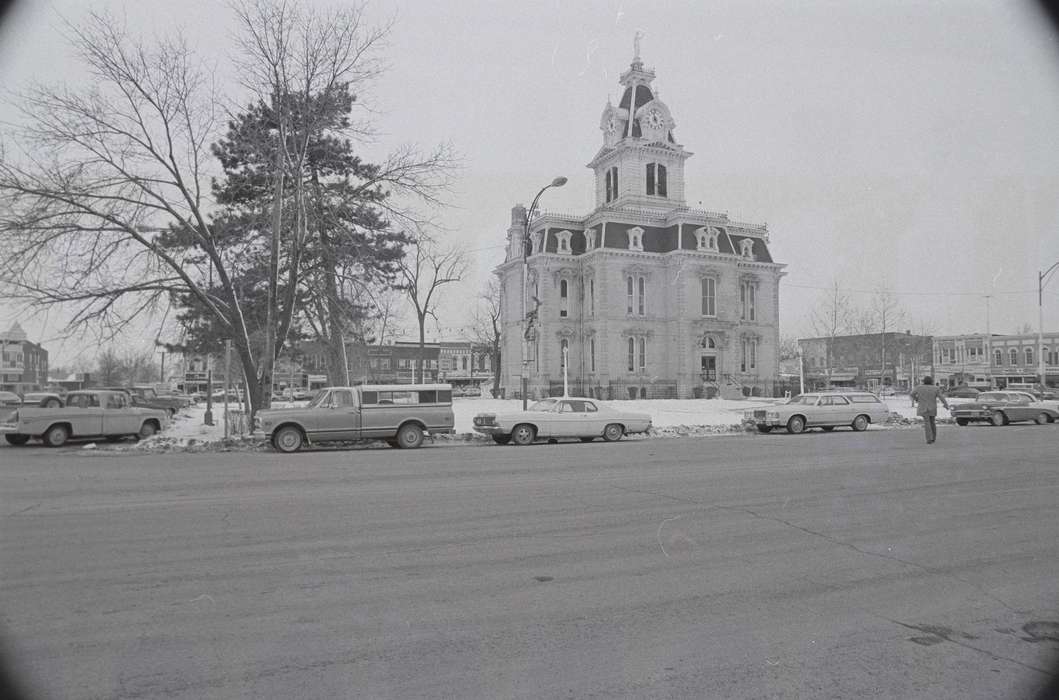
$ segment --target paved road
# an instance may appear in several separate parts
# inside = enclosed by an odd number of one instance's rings
[[[918,430],[657,440],[516,447],[435,447],[410,452],[385,449],[284,455],[253,453],[110,456],[29,448],[0,451],[1,619],[23,680],[46,698],[593,698],[988,698],[1023,697],[1044,680],[1059,634],[1059,426],[1001,428],[942,429],[939,443],[927,448]]]

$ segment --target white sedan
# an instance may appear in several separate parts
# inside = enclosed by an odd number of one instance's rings
[[[546,399],[533,403],[527,410],[507,413],[482,413],[475,416],[473,423],[475,431],[491,436],[497,444],[528,445],[541,438],[578,438],[587,443],[600,436],[606,441],[617,441],[625,434],[647,432],[651,426],[651,417],[646,414],[615,410],[592,398],[563,397]]]

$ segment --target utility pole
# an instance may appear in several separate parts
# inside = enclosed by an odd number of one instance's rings
[[[1038,274],[1038,337],[1037,341],[1038,369],[1039,382],[1041,383],[1042,389],[1046,386],[1046,374],[1045,359],[1043,355],[1043,288],[1046,284],[1045,280],[1059,265],[1059,260],[1050,266],[1047,270]]]
[[[227,440],[230,434],[229,429],[229,395],[231,384],[230,373],[231,375],[231,339],[225,339],[225,350],[226,354],[225,363],[225,383],[224,406],[224,436]]]

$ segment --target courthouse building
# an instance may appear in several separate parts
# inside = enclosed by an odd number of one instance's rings
[[[655,71],[644,67],[638,54],[618,81],[625,88],[618,105],[606,104],[599,125],[603,144],[588,165],[595,177],[595,209],[582,216],[525,210],[521,205],[513,207],[505,262],[496,269],[503,291],[502,385],[508,397],[519,396],[523,366],[523,338],[528,336],[525,366],[530,397],[561,393],[563,384],[563,361],[566,357],[572,392],[613,399],[771,395],[779,367],[778,294],[784,266],[771,259],[767,226],[730,221],[726,214],[691,208],[686,205],[684,163],[692,154],[675,139],[676,120],[653,86]],[[530,315],[528,332],[523,317]]]

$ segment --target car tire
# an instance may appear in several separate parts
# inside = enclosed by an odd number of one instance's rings
[[[516,445],[525,446],[532,444],[536,438],[536,430],[532,425],[526,424],[519,424],[513,428],[511,435],[511,439]]]
[[[1003,412],[998,410],[993,412],[990,418],[990,421],[993,426],[1002,426],[1007,424],[1008,420],[1006,416]]]
[[[491,436],[495,443],[501,445],[508,445],[511,441],[511,435],[503,435],[495,434]]]
[[[620,440],[624,434],[624,425],[613,423],[605,426],[603,433],[603,439],[608,442],[612,442]]]
[[[793,416],[788,420],[787,427],[787,431],[791,434],[800,434],[804,432],[805,428],[805,421],[803,417],[799,416]]]
[[[157,425],[151,421],[147,421],[141,425],[141,427],[136,436],[138,440],[142,440],[150,438],[158,432]]]
[[[59,424],[49,427],[42,436],[42,440],[45,445],[49,447],[59,447],[66,443],[70,435],[69,429],[64,425]]]
[[[825,432],[829,432],[833,431],[835,426],[821,426],[821,429]]]
[[[861,414],[861,415],[856,416],[851,425],[853,430],[859,432],[865,431],[868,427],[870,423],[870,419],[865,415]]]
[[[958,426],[966,426],[969,424],[969,420],[966,418],[956,418],[955,421]]]
[[[6,442],[14,446],[20,446],[25,445],[29,441],[30,437],[29,435],[17,434],[5,434],[4,437]]]
[[[43,403],[43,407],[48,408],[57,408],[61,407],[61,403],[58,399],[50,398]]]
[[[292,425],[288,425],[280,428],[274,432],[271,441],[274,448],[280,452],[291,453],[298,451],[302,446],[304,442],[304,437],[300,429]]]
[[[1035,422],[1039,425],[1044,425],[1051,422],[1051,417],[1046,413],[1042,412],[1035,417]]]
[[[412,449],[420,447],[423,443],[424,435],[422,428],[418,425],[414,423],[407,423],[399,428],[396,438],[399,447],[403,449]]]
[[[763,434],[769,434],[772,430],[773,426],[762,425],[758,425],[757,428],[758,431]]]

